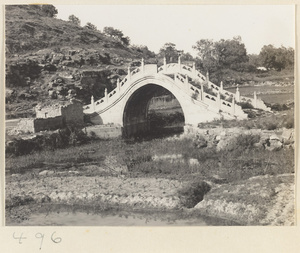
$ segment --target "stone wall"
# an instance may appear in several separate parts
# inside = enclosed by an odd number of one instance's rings
[[[35,131],[34,124],[34,120],[36,119],[32,118],[22,118],[24,119],[20,119],[17,125],[16,130],[21,131],[25,133],[29,132],[30,133],[34,133]]]
[[[60,116],[62,115],[61,112],[61,106],[59,105],[53,105],[49,106],[41,107],[36,107],[36,118],[48,118]]]
[[[73,101],[72,103],[61,107],[61,115],[64,119],[66,124],[72,124],[83,125],[84,121],[84,116],[82,104],[78,101]]]
[[[48,130],[55,130],[63,127],[64,125],[64,121],[62,116],[58,116],[56,117],[41,119],[34,119],[34,128],[35,132],[43,131]]]
[[[107,124],[109,125],[104,125],[90,126],[85,128],[86,133],[90,136],[93,135],[94,135],[99,138],[106,139],[121,137],[122,135],[122,127],[119,125]]]
[[[49,119],[61,116],[66,124],[71,124],[82,125],[84,122],[84,115],[81,101],[73,100],[70,102],[68,102],[64,104],[56,104],[45,106],[40,105],[36,107],[36,118],[39,119]],[[54,124],[55,126],[57,120],[54,120]]]
[[[64,125],[64,121],[62,116],[56,116],[58,117],[46,118],[37,118],[39,119],[32,118],[28,118],[20,119],[16,128],[17,131],[25,133],[33,133],[48,130],[55,130],[63,127]]]

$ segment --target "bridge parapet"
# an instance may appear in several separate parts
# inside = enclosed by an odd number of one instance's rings
[[[233,96],[229,96],[229,97],[225,99],[221,99],[221,96],[220,89],[218,89],[217,94],[218,95],[214,95],[204,92],[203,87],[199,88],[188,82],[188,78],[183,78],[181,74],[175,72],[174,77],[174,81],[187,92],[189,96],[190,96],[195,100],[203,102],[209,106],[211,110],[214,110],[218,112],[225,112],[232,115],[237,117],[238,118],[247,118],[247,116],[239,105],[235,104],[235,101]],[[232,102],[227,101],[231,98]]]
[[[253,105],[254,108],[270,111],[270,107],[269,109],[260,98],[259,100],[254,94],[254,98],[245,97],[243,96],[237,95],[237,92],[235,93],[223,89],[222,81],[220,85],[221,86],[219,86],[215,84],[210,81],[209,80],[208,76],[205,76],[195,69],[195,64],[193,64],[193,67],[190,67],[181,63],[169,63],[171,64],[166,64],[158,68],[158,71],[163,73],[166,74],[171,74],[177,72],[182,74],[187,75],[191,78],[197,80],[201,83],[207,85],[208,88],[212,89],[216,93],[220,92],[221,95],[225,96],[225,99],[230,99],[234,96],[237,100],[237,102],[247,102]]]
[[[146,65],[142,64],[142,66],[131,71],[128,68],[128,74],[122,81],[118,80],[116,88],[110,92],[105,91],[105,96],[97,101],[91,100],[91,104],[84,107],[84,113],[91,114],[95,112],[99,114],[103,113],[116,105],[125,96],[129,93],[133,86],[147,79],[152,80],[164,80],[172,84],[174,89],[176,88],[181,94],[180,96],[184,96],[189,95],[185,98],[191,98],[191,102],[209,110],[215,113],[226,113],[232,117],[243,118],[247,117],[240,106],[234,103],[234,95],[211,83],[213,86],[215,93],[214,95],[204,91],[203,85],[204,83],[202,75],[193,68],[184,65],[172,64],[165,65],[159,68],[154,64]],[[195,73],[202,81],[200,83],[201,87],[200,88],[189,82],[189,78],[187,77],[193,78]],[[228,94],[223,96],[223,99],[220,94]],[[233,102],[228,102],[231,98]]]
[[[147,68],[147,65],[144,66],[146,67],[142,66],[137,68],[132,71],[129,70],[127,75],[120,81],[119,79],[117,82],[117,87],[110,92],[108,93],[105,92],[105,96],[96,101],[91,101],[91,104],[87,105],[83,107],[84,111],[84,113],[91,113],[102,110],[103,109],[116,101],[120,96],[131,84],[133,82],[138,79],[142,76],[147,72],[153,72],[154,67]],[[155,68],[157,71],[157,67],[155,64]]]

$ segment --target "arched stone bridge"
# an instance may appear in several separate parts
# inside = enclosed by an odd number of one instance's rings
[[[195,64],[191,67],[181,64],[180,60],[176,63],[167,64],[164,60],[164,65],[160,67],[154,64],[144,65],[143,60],[140,67],[132,71],[128,67],[128,75],[121,81],[118,80],[116,88],[109,93],[106,90],[104,97],[96,101],[92,97],[90,105],[84,106],[84,113],[90,115],[91,121],[95,124],[106,124],[111,123],[119,125],[123,127],[123,134],[128,135],[149,131],[149,123],[147,120],[149,104],[151,99],[166,90],[167,90],[175,96],[181,106],[185,120],[185,125],[196,125],[201,122],[206,122],[221,118],[230,119],[244,119],[248,116],[236,102],[249,102],[256,108],[268,110],[262,101],[257,99],[255,93],[253,99],[249,98],[241,97],[238,90],[234,94],[223,89],[223,85],[218,86],[209,81],[208,75],[204,76],[195,69]]]

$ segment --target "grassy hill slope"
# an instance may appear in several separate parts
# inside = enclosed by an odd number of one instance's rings
[[[89,103],[92,93],[96,99],[102,97],[106,88],[110,91],[115,87],[117,78],[121,78],[126,74],[128,66],[138,63],[143,56],[148,61],[156,61],[156,59],[149,59],[149,55],[156,56],[151,51],[146,52],[134,47],[125,46],[120,40],[108,36],[98,31],[79,26],[73,23],[46,16],[42,13],[39,5],[7,5],[5,15],[6,69],[6,111],[8,117],[17,117],[29,115],[34,115],[33,108],[38,102],[45,102],[69,99],[73,97],[79,99],[84,103]]]

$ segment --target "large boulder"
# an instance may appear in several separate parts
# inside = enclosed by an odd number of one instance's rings
[[[283,144],[280,139],[277,135],[274,134],[270,136],[269,141],[268,141],[266,146],[264,147],[268,150],[272,151],[276,151],[282,149],[283,145]]]

